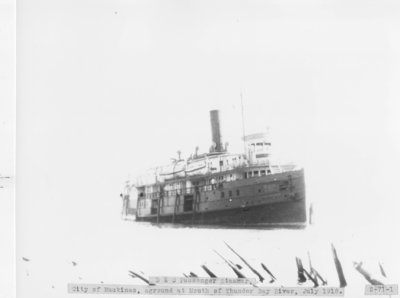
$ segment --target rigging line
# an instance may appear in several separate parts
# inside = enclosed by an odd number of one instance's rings
[[[245,128],[244,113],[243,100],[243,96],[242,91],[240,91],[241,107],[242,124],[243,143],[244,150],[244,154],[246,154],[245,136]]]

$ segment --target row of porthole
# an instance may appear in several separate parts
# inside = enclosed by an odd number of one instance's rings
[[[225,198],[225,192],[223,191],[220,192],[220,197],[223,198]],[[238,188],[236,191],[236,196],[240,196],[240,191]],[[230,189],[229,191],[229,197],[232,197],[233,195],[232,191]],[[262,189],[258,189],[258,192],[261,193],[262,191]],[[208,197],[206,197],[206,202],[208,199]]]
[[[220,192],[221,198],[224,198],[225,196],[225,192],[223,191]],[[240,196],[240,191],[238,188],[236,191],[236,196]],[[229,197],[232,197],[233,195],[232,190],[229,190]],[[205,199],[207,202],[209,198],[207,197]],[[215,195],[215,192],[214,193]]]
[[[253,201],[250,201],[250,204],[248,201],[244,204],[247,206],[248,205],[253,205],[257,203],[261,203],[264,201],[262,200],[257,200]],[[273,196],[269,199],[275,199],[280,196]],[[206,200],[208,200],[208,197],[206,197]],[[225,207],[228,207],[228,205],[225,205]],[[232,201],[231,198],[230,201]],[[208,209],[207,207],[206,211]]]
[[[220,197],[223,198],[225,198],[225,192],[223,191],[220,192]],[[236,189],[236,195],[239,196],[240,196],[240,190],[238,189]],[[233,195],[232,190],[229,190],[229,197],[231,198]],[[264,190],[260,188],[258,189],[258,193],[260,193]],[[206,199],[207,202],[209,198],[208,197],[204,198]],[[215,195],[215,192],[214,193]]]
[[[220,194],[222,199],[223,198],[225,197],[225,192],[223,191],[222,190]],[[238,189],[236,189],[236,196],[240,196],[240,190]],[[233,195],[233,194],[232,190],[229,190],[229,197],[232,197]]]

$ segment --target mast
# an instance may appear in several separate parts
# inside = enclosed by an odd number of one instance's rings
[[[245,137],[245,127],[244,116],[243,99],[242,91],[240,91],[241,104],[241,108],[242,124],[242,128],[243,140],[244,154],[246,154],[246,150]]]

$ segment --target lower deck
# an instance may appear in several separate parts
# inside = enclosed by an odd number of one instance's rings
[[[268,204],[238,208],[213,211],[197,213],[188,213],[172,215],[166,215],[158,217],[144,217],[140,218],[136,217],[136,221],[145,221],[161,223],[176,223],[188,225],[207,225],[230,226],[247,226],[258,227],[267,226],[272,224],[282,226],[305,226],[307,219],[306,207],[303,199],[298,201],[292,201],[280,202],[273,204]]]
[[[248,179],[239,180],[212,185],[196,186],[189,189],[181,189],[173,192],[161,190],[153,196],[138,199],[136,219],[141,220],[159,222],[180,222],[216,223],[220,224],[237,221],[242,223],[253,222],[306,222],[304,175],[302,170],[287,172]],[[246,210],[252,210],[247,216]]]

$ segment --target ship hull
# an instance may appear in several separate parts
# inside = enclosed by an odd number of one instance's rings
[[[143,221],[163,223],[173,223],[189,225],[204,225],[235,226],[239,227],[254,226],[285,226],[302,227],[306,225],[307,219],[306,205],[304,199],[299,200],[295,200],[243,207],[239,208],[194,213],[190,213],[171,215],[167,215],[156,217],[137,217],[136,221]]]

